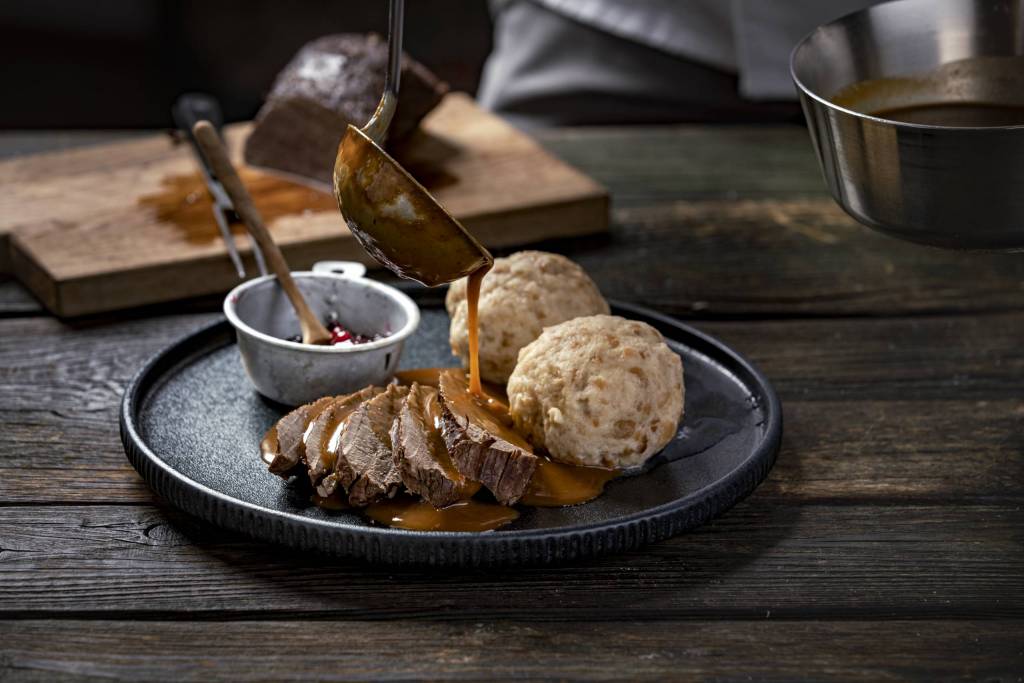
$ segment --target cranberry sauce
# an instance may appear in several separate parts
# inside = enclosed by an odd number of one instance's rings
[[[372,342],[387,337],[391,334],[389,330],[379,333],[371,335],[360,334],[347,329],[338,321],[336,314],[331,313],[328,317],[324,324],[331,335],[330,345],[335,346],[353,346]],[[301,334],[297,334],[286,338],[287,341],[298,343],[302,342]]]

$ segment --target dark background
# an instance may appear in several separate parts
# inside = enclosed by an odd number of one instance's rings
[[[370,0],[250,0],[246,2],[183,0],[4,0],[0,7],[0,61],[6,94],[0,112],[0,128],[147,128],[171,126],[170,107],[177,94],[192,90],[212,93],[220,99],[227,121],[252,118],[276,74],[306,41],[332,32],[386,32],[387,2]],[[483,63],[491,48],[491,23],[485,0],[412,0],[406,4],[405,49],[457,89],[475,92]]]

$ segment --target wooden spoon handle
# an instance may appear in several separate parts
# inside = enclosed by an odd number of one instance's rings
[[[296,311],[302,330],[303,341],[307,343],[327,343],[330,339],[330,334],[310,308],[296,285],[283,255],[265,226],[252,198],[230,160],[225,146],[213,125],[206,121],[200,121],[193,127],[193,133],[203,152],[232,202],[236,212],[245,224],[250,234],[262,251],[268,266],[277,278]]]

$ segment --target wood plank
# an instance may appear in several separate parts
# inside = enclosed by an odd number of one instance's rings
[[[563,252],[584,266],[607,296],[642,303],[673,314],[691,317],[886,315],[1019,309],[1024,299],[1024,261],[1015,254],[954,252],[912,245],[873,232],[851,220],[830,198],[781,199],[715,199],[615,209],[609,236],[545,243],[537,247]]]
[[[634,208],[685,200],[714,199],[823,197],[828,193],[806,129],[799,125],[720,126],[683,125],[679,126],[585,127],[539,130],[534,134],[546,147],[571,164],[580,167],[611,190],[617,207]]]
[[[1018,341],[1024,336],[1024,313],[1004,313],[979,316],[926,316],[903,319],[776,320],[754,323],[738,321],[701,322],[697,327],[724,340],[759,365],[785,399],[811,401],[881,400],[890,401],[971,401],[1020,400],[1019,383],[1024,370],[1024,351]],[[70,416],[115,408],[123,387],[147,357],[179,336],[219,318],[217,314],[182,314],[149,319],[99,319],[69,323],[46,317],[0,319],[0,404],[4,409],[31,412],[57,411]]]
[[[1024,497],[1020,484],[1024,477],[1024,454],[1018,446],[1018,436],[1024,429],[1024,402],[1008,401],[883,401],[785,402],[786,427],[781,453],[771,474],[757,491],[760,498],[798,502],[887,501],[940,503],[954,499],[963,502],[1020,502]],[[66,416],[60,413],[0,411],[5,437],[0,444],[0,501],[7,503],[152,503],[157,499],[127,462],[119,443],[115,410],[109,409],[92,416]]]
[[[11,268],[53,313],[72,316],[225,291],[237,282],[207,207],[208,200],[187,147],[171,145],[166,136],[0,162],[0,181],[7,179],[0,203],[0,232],[11,233]],[[403,159],[424,180],[442,203],[487,245],[502,246],[601,231],[608,225],[607,190],[546,152],[530,138],[477,107],[467,95],[451,94],[424,121]],[[330,194],[296,186],[278,178],[242,168],[259,207],[294,268],[301,269],[322,258],[368,259],[345,227]],[[227,139],[238,161],[248,125],[230,127]],[[248,253],[249,241],[239,234],[239,249]]]
[[[876,319],[703,323],[699,327],[724,339],[757,362],[781,392],[786,424],[782,454],[760,495],[805,500],[892,500],[941,501],[952,497],[978,501],[1020,501],[1024,456],[1016,439],[1024,423],[1024,403],[1019,390],[1024,364],[1019,342],[1024,332],[1024,314],[1002,314],[977,317],[924,317],[905,320]],[[213,314],[68,324],[44,317],[0,320],[0,419],[7,438],[0,440],[0,502],[149,502],[154,499],[125,460],[117,435],[117,414],[122,390],[146,358],[170,340],[217,318]]]
[[[856,319],[814,320],[751,324],[743,321],[702,323],[698,327],[719,337],[755,362],[771,380],[783,398],[816,401],[881,400],[984,401],[996,399],[1021,400],[1020,381],[1024,374],[1024,349],[1014,341],[1024,338],[1024,313],[1009,313],[972,316],[926,316],[897,319]]]
[[[755,495],[720,518],[690,533],[634,552],[573,565],[495,570],[394,569],[263,545],[216,529],[173,510],[146,506],[0,506],[0,618],[98,617],[287,618],[375,619],[407,617],[455,620],[615,621],[714,618],[1024,618],[1024,546],[1020,534],[1024,511],[1020,505],[778,505]]]
[[[412,621],[257,621],[209,623],[35,620],[0,623],[0,679],[15,681],[49,681],[88,677],[133,680],[173,679],[179,681],[240,680],[408,680],[412,679],[531,680],[668,680],[720,678],[724,680],[799,680],[815,678],[880,681],[1015,680],[1024,663],[1022,622],[958,621],[954,620],[837,622],[686,621],[603,623],[486,622],[477,624]],[[342,634],[325,646],[325,634]]]
[[[943,503],[953,500],[1019,502],[1024,495],[1019,482],[1024,481],[1024,453],[1019,446],[1019,436],[1024,430],[1024,401],[807,401],[784,401],[785,426],[782,449],[771,474],[758,490],[758,495],[783,500],[831,502],[885,500]]]

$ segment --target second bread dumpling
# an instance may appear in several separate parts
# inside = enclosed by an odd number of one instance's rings
[[[592,280],[582,268],[564,256],[540,251],[523,251],[495,260],[494,267],[482,281],[479,305],[480,368],[483,379],[496,383],[505,384],[515,367],[519,351],[539,336],[544,328],[578,317],[609,313],[609,306]],[[467,293],[465,279],[452,284],[446,298],[446,308],[451,318],[450,339],[452,350],[468,367]]]
[[[616,316],[601,315],[574,319],[550,328],[521,351],[518,363],[508,385],[510,412],[516,427],[537,448],[544,448],[553,460],[572,465],[623,468],[639,465],[667,445],[675,435],[684,409],[683,367],[681,357],[669,347],[657,329],[645,323]]]

